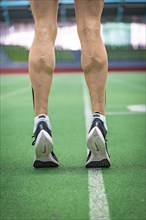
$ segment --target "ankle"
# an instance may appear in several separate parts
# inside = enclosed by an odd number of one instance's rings
[[[93,116],[92,120],[95,118],[99,118],[103,123],[106,130],[107,132],[108,130],[106,120],[106,116],[99,113],[100,112],[96,112],[92,114],[94,115]]]
[[[43,121],[47,123],[48,128],[51,130],[51,125],[50,120],[48,116],[49,115],[41,114],[37,116],[34,118],[34,126],[33,133],[34,133],[36,129],[38,124],[39,124],[39,122]]]

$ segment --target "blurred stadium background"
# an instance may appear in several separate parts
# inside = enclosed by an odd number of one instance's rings
[[[137,70],[145,70],[146,29],[146,4],[145,0],[105,0],[105,5],[102,17],[102,35],[108,53],[109,63],[109,70]],[[34,31],[34,23],[30,7],[30,2],[26,0],[24,1],[14,0],[2,0],[0,3],[0,27],[1,31],[0,44],[0,55],[1,73],[24,73],[28,72],[27,63],[29,50],[33,39]],[[56,58],[57,62],[56,71],[60,72],[79,71],[81,70],[80,61],[80,45],[78,37],[75,18],[74,1],[72,0],[59,0],[58,27],[58,33],[56,41]]]

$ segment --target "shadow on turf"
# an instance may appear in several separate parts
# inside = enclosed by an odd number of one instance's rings
[[[87,173],[88,170],[83,166],[74,166],[70,167],[72,166],[68,167],[60,166],[56,168],[47,168],[39,169],[31,168],[33,169],[29,170],[29,173],[34,174],[45,174],[45,176],[47,172],[48,174],[52,173],[50,174],[55,174],[57,173],[63,175],[70,174],[68,173],[80,174]]]

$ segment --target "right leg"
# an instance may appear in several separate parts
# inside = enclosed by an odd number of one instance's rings
[[[32,85],[34,104],[35,117],[34,124],[34,131],[33,131],[35,139],[32,144],[35,145],[35,154],[34,167],[38,168],[49,167],[54,167],[58,166],[58,162],[56,157],[53,152],[53,142],[51,132],[51,127],[49,119],[47,115],[48,113],[48,98],[51,86],[52,81],[52,77],[55,66],[55,60],[54,45],[56,37],[57,31],[57,22],[58,0],[31,0],[31,7],[33,15],[35,22],[35,35],[30,52],[29,57],[29,72]]]
[[[75,0],[75,5],[77,22],[78,34],[80,39],[81,45],[81,55],[82,67],[85,77],[87,85],[89,89],[91,100],[93,115],[92,123],[87,138],[87,145],[89,150],[89,154],[87,159],[86,166],[88,168],[101,168],[110,166],[110,159],[107,150],[107,145],[106,136],[107,130],[105,116],[105,89],[107,74],[108,65],[107,60],[107,56],[105,48],[103,44],[100,32],[100,21],[103,8],[104,0]]]

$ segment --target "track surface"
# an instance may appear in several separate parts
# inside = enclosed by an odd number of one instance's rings
[[[86,130],[84,113],[84,109],[83,78],[81,74],[63,74],[59,75],[54,75],[53,85],[50,97],[49,108],[49,113],[52,125],[55,146],[55,150],[60,162],[60,167],[55,169],[49,169],[37,170],[32,167],[34,152],[33,146],[31,146],[31,138],[33,126],[33,111],[30,85],[28,75],[2,75],[1,78],[1,143],[1,219],[41,219],[39,220],[50,219],[69,220],[76,219],[92,219],[92,212],[90,204],[89,182],[88,170],[84,167],[87,153],[86,144]],[[132,112],[128,110],[127,106],[145,104],[145,74],[138,73],[130,74],[121,74],[109,74],[107,86],[107,119],[109,131],[108,138],[109,151],[111,156],[112,165],[110,169],[99,171],[102,172],[103,182],[109,211],[109,215],[106,220],[143,220],[146,218],[145,211],[146,200],[145,181],[145,113],[141,112]],[[100,203],[99,197],[97,202],[95,203]],[[105,210],[103,206],[102,213]]]

